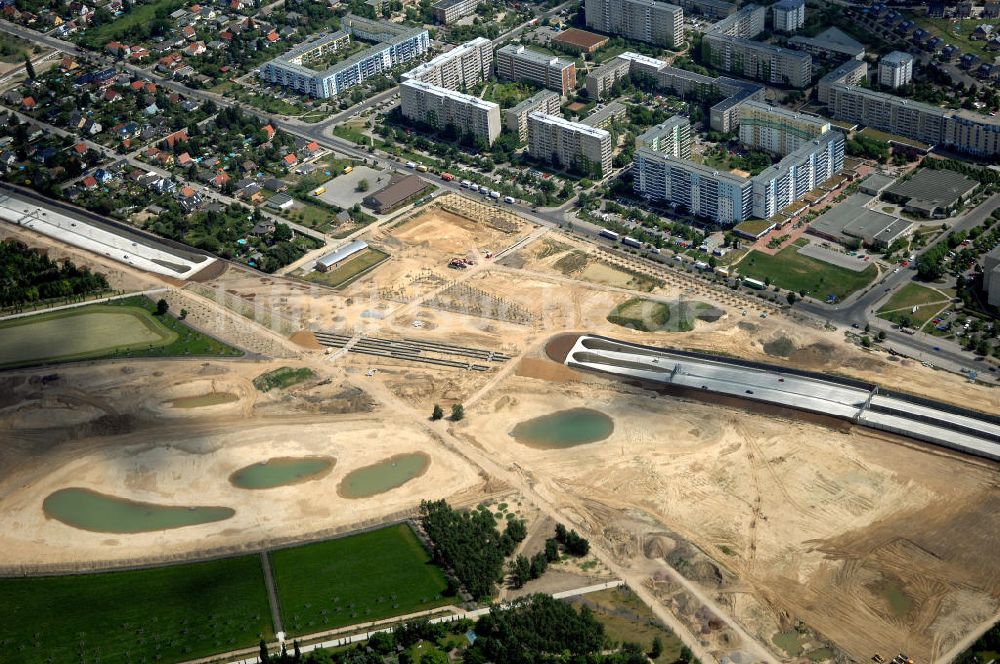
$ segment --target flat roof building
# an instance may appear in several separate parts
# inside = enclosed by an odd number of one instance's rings
[[[907,220],[873,210],[865,206],[872,200],[869,196],[856,194],[849,197],[837,206],[833,206],[812,222],[807,230],[810,234],[849,246],[861,244],[877,248],[884,248],[899,238],[904,237],[912,231],[914,225]]]
[[[609,40],[608,36],[601,35],[576,28],[568,28],[551,39],[553,42],[561,45],[578,53],[593,53],[605,45]]]
[[[772,6],[772,21],[775,30],[790,33],[794,32],[801,28],[804,24],[805,18],[805,0],[780,0]]]
[[[490,78],[493,65],[493,43],[485,38],[479,37],[438,55],[425,63],[419,65],[403,74],[402,80],[417,80],[449,89],[456,90],[462,87],[470,88]]]
[[[743,102],[740,108],[739,133],[741,143],[752,148],[758,148],[774,154],[785,155],[789,154],[814,138],[823,134],[830,130],[830,124],[824,119],[773,106],[757,101]]]
[[[529,81],[565,95],[576,86],[576,67],[573,61],[529,49],[522,45],[509,44],[496,51],[497,75],[503,79],[517,81]]]
[[[333,98],[350,88],[399,65],[416,59],[429,50],[430,42],[428,32],[421,28],[408,28],[387,22],[376,22],[349,14],[342,19],[342,30],[300,45],[261,66],[260,77],[267,82],[289,88],[315,98]],[[308,66],[346,47],[353,37],[377,44],[321,71]]]
[[[680,6],[685,12],[701,15],[709,18],[722,19],[736,12],[737,8],[736,4],[725,0],[679,0],[673,4]]]
[[[549,90],[543,90],[511,108],[503,110],[504,124],[507,130],[517,134],[520,142],[526,141],[528,137],[527,124],[527,117],[530,112],[538,112],[552,115],[560,113],[561,99],[559,94]]]
[[[835,27],[831,27],[812,37],[797,35],[792,37],[788,43],[791,48],[804,51],[817,58],[838,60],[843,59],[852,59],[859,60],[863,58],[866,52],[864,45],[859,42],[843,31]]]
[[[644,147],[659,153],[665,154],[682,159],[690,159],[691,153],[691,132],[689,119],[685,116],[675,115],[664,122],[649,129],[645,132],[636,137],[636,148]]]
[[[829,103],[830,87],[837,84],[854,85],[867,80],[868,76],[868,64],[863,60],[849,60],[837,68],[820,78],[817,87],[817,98],[822,103]]]
[[[528,116],[528,152],[534,158],[565,167],[570,167],[597,178],[602,178],[610,173],[612,154],[611,136],[608,131],[569,121],[558,115],[548,115],[532,111]]]
[[[479,4],[480,0],[439,0],[432,5],[432,13],[435,20],[439,23],[447,25],[453,23],[458,20],[475,12]]]
[[[878,68],[880,86],[896,89],[911,82],[913,73],[914,58],[911,54],[900,51],[894,51],[880,58]]]
[[[315,269],[320,272],[326,272],[342,264],[359,253],[367,249],[369,245],[365,241],[359,240],[354,240],[318,259],[315,264]]]
[[[496,103],[485,101],[477,97],[421,81],[407,80],[400,83],[401,110],[404,117],[439,128],[453,126],[459,134],[467,134],[490,145],[496,140],[501,130],[500,106]]]
[[[655,0],[585,0],[586,25],[599,31],[645,42],[675,48],[680,47],[684,40],[683,9],[679,6]]]
[[[586,117],[580,121],[583,124],[593,127],[604,129],[608,128],[614,120],[622,120],[626,118],[627,114],[627,108],[621,102],[613,101],[607,104],[598,106]]]
[[[954,210],[959,203],[972,195],[979,186],[979,182],[963,174],[951,170],[922,168],[909,177],[898,181],[884,190],[883,195],[885,199],[902,203],[907,211],[913,212],[929,217],[938,217],[945,216]]]
[[[810,85],[812,77],[812,58],[808,53],[789,49],[762,42],[710,32],[703,36],[702,47],[703,55],[706,61],[718,69],[773,84],[789,86],[802,89]]]
[[[379,214],[391,212],[419,198],[431,185],[416,175],[407,175],[395,174],[384,188],[368,196],[363,200],[363,204]]]

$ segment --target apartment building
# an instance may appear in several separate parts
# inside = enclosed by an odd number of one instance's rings
[[[817,86],[817,96],[819,101],[825,104],[829,103],[831,86],[840,84],[855,85],[863,81],[867,81],[868,75],[868,64],[862,60],[849,60],[820,79]]]
[[[766,13],[766,8],[749,3],[737,11],[714,24],[709,28],[706,34],[717,34],[742,39],[751,39],[757,36],[765,29]]]
[[[509,44],[497,50],[496,57],[497,74],[501,79],[533,82],[565,95],[574,89],[576,84],[576,67],[574,61],[561,58],[529,49],[522,45]]]
[[[801,28],[804,24],[805,18],[805,0],[780,0],[772,6],[772,21],[775,30],[790,33],[794,32]]]
[[[489,79],[492,73],[493,61],[493,46],[491,40],[481,37],[462,44],[423,63],[403,74],[402,80],[416,80],[452,90],[471,87]]]
[[[914,58],[911,54],[899,51],[894,51],[880,58],[878,66],[878,78],[881,86],[896,89],[911,82],[913,73]]]
[[[260,76],[264,80],[316,98],[335,98],[344,91],[401,64],[415,60],[428,51],[430,44],[429,33],[421,28],[408,28],[387,22],[376,22],[349,14],[342,21],[343,30],[300,45],[261,66]],[[314,68],[326,57],[347,46],[352,38],[377,42],[374,46],[323,69]]]
[[[628,113],[625,105],[617,101],[613,101],[604,105],[599,105],[586,117],[579,121],[583,124],[596,128],[607,129],[614,121],[624,121]]]
[[[831,27],[812,37],[797,35],[791,38],[787,44],[792,48],[804,51],[816,58],[833,61],[837,61],[845,59],[854,59],[859,60],[865,57],[865,46],[843,31],[835,27]]]
[[[684,40],[683,9],[679,6],[655,0],[586,0],[585,5],[586,25],[599,31],[623,36],[627,38],[673,48],[679,48]]]
[[[469,134],[491,145],[499,135],[501,130],[500,108],[498,104],[456,91],[418,80],[407,80],[400,83],[401,110],[404,117],[438,127],[454,126],[460,133]]]
[[[606,96],[616,82],[630,73],[631,61],[619,57],[615,57],[590,71],[585,78],[585,87],[591,99],[598,100]]]
[[[685,116],[675,115],[664,122],[651,128],[636,138],[636,148],[647,148],[656,152],[682,159],[689,159],[691,154],[691,131],[689,119]]]
[[[832,118],[863,124],[879,130],[897,134],[933,145],[941,145],[976,156],[985,157],[1000,154],[1000,119],[966,111],[946,109],[880,92],[843,84],[830,85],[828,107]]]
[[[475,12],[478,5],[481,0],[440,0],[432,5],[432,10],[433,16],[436,22],[446,25],[453,23],[466,16],[470,15]]]
[[[830,131],[830,123],[820,118],[776,107],[757,101],[750,101],[742,104],[740,109],[739,132],[740,142],[747,147],[756,148],[778,155],[788,155],[813,139]]]
[[[665,201],[719,224],[729,225],[754,217],[769,218],[843,169],[844,135],[838,131],[831,131],[804,144],[783,159],[757,176],[746,178],[693,162],[679,156],[644,146],[637,149],[633,171],[635,192],[650,200]]]
[[[676,4],[682,8],[685,12],[696,14],[710,18],[719,19],[724,18],[736,12],[737,8],[736,4],[722,0],[677,0]]]
[[[611,135],[607,130],[591,127],[582,123],[565,120],[562,116],[531,112],[528,116],[528,152],[533,158],[572,168],[602,177],[610,173],[612,166],[612,152]]]
[[[528,139],[527,121],[528,113],[535,112],[551,115],[559,114],[561,105],[561,98],[559,94],[549,90],[543,90],[513,107],[503,111],[504,125],[507,130],[517,134],[521,143]]]
[[[766,43],[709,32],[704,35],[702,49],[705,60],[718,69],[773,84],[790,86],[801,89],[809,86],[812,78],[812,58],[808,53],[780,47]]]

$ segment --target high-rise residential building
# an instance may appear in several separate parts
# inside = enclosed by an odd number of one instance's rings
[[[674,4],[678,5],[686,12],[704,16],[708,18],[720,19],[730,15],[736,12],[737,8],[736,4],[725,0],[677,0]]]
[[[611,135],[607,130],[591,127],[582,123],[565,120],[562,116],[531,112],[528,116],[528,152],[533,158],[576,169],[581,172],[602,178],[610,172],[612,165],[612,154]]]
[[[750,101],[742,104],[740,108],[739,133],[740,142],[748,147],[761,149],[774,154],[788,155],[818,136],[830,131],[830,123],[820,118],[776,107],[757,101]]]
[[[962,110],[947,109],[898,97],[890,94],[844,84],[830,85],[828,107],[832,118],[866,125],[878,130],[897,134],[924,142],[932,146],[939,145],[977,156],[986,157],[1000,154],[1000,119]]]
[[[435,57],[403,74],[402,80],[417,80],[453,90],[471,87],[489,79],[492,74],[493,58],[493,43],[488,39],[480,37],[465,43]]]
[[[615,57],[588,72],[585,79],[585,87],[591,99],[598,100],[605,96],[617,81],[627,76],[630,72],[631,65],[630,61],[619,57]]]
[[[636,137],[636,148],[644,147],[659,153],[668,155],[682,159],[689,159],[691,155],[691,132],[689,119],[685,116],[675,115],[658,125],[653,126],[645,132]]]
[[[899,51],[894,51],[880,58],[878,66],[878,74],[880,86],[896,89],[909,83],[912,79],[913,72],[914,58],[911,54]]]
[[[576,67],[574,61],[531,50],[522,45],[507,44],[496,52],[497,75],[503,79],[517,81],[530,81],[566,96],[576,85]]]
[[[475,12],[481,0],[439,0],[432,5],[432,11],[435,21],[445,25],[453,23],[458,20]]]
[[[593,127],[604,129],[609,127],[616,121],[623,121],[627,118],[628,111],[627,107],[623,104],[617,101],[613,101],[607,104],[599,105],[593,109],[591,113],[584,118],[580,120],[580,123]]]
[[[993,306],[1000,306],[1000,245],[986,254],[983,258],[983,289],[987,296],[987,302]]]
[[[489,144],[493,143],[501,131],[500,109],[498,104],[456,91],[418,80],[407,80],[400,83],[401,110],[404,117],[425,123],[440,128],[452,126],[461,134],[468,134]]]
[[[868,64],[863,60],[849,60],[820,79],[817,86],[817,96],[819,101],[825,104],[829,102],[831,86],[839,84],[854,85],[863,81],[867,81],[868,75]]]
[[[634,162],[634,186],[636,193],[650,200],[666,201],[684,208],[691,213],[711,220],[716,223],[729,225],[754,217],[769,218],[843,169],[844,137],[840,131],[831,131],[809,141],[757,176],[747,178],[714,169],[671,154],[643,146],[637,150]]]
[[[794,32],[801,28],[804,24],[805,18],[805,0],[780,0],[772,6],[772,11],[773,25],[775,30],[790,33]]]
[[[802,89],[810,85],[812,77],[812,58],[808,53],[780,47],[771,44],[714,33],[708,32],[703,36],[702,51],[704,60],[718,69],[773,84],[784,85]]]
[[[766,13],[766,8],[753,4],[747,4],[736,12],[726,17],[709,27],[705,34],[717,34],[742,39],[751,39],[757,36],[765,29]]]
[[[387,22],[376,22],[349,14],[342,21],[343,30],[303,43],[261,66],[260,76],[265,81],[292,89],[315,98],[329,98],[337,96],[348,89],[401,64],[414,60],[429,50],[430,42],[428,32],[420,28],[408,28]],[[373,46],[339,62],[323,67],[324,59],[347,46],[352,37],[378,43]]]
[[[681,47],[684,39],[683,9],[679,6],[655,0],[586,0],[585,5],[586,25],[599,31],[645,42],[675,48]]]
[[[506,129],[517,134],[521,142],[526,141],[528,137],[527,124],[528,113],[535,112],[552,115],[560,113],[561,99],[560,95],[549,90],[542,90],[526,100],[509,109],[503,111],[504,124]]]

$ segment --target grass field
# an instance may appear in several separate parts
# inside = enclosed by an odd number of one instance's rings
[[[115,20],[105,24],[87,29],[83,34],[80,42],[88,47],[102,49],[106,43],[133,26],[148,24],[152,22],[160,10],[168,14],[185,5],[184,0],[154,0],[147,4],[134,4],[131,10]]]
[[[750,252],[739,264],[739,270],[743,275],[762,281],[769,278],[771,283],[781,288],[798,292],[803,291],[814,297],[825,299],[830,295],[834,295],[841,300],[850,294],[870,283],[876,277],[877,269],[872,265],[859,272],[854,271],[811,258],[798,253],[799,247],[794,244],[770,255],[755,250]]]
[[[658,636],[661,640],[663,649],[659,657],[651,660],[660,664],[665,664],[676,661],[683,644],[679,638],[657,620],[650,609],[633,593],[627,589],[615,589],[591,593],[573,598],[570,603],[579,606],[587,606],[594,612],[594,616],[602,623],[609,638],[620,643],[629,642],[641,644],[646,652],[649,652],[653,638]]]
[[[343,264],[327,272],[313,271],[308,273],[303,277],[308,281],[318,283],[337,288],[345,287],[366,272],[390,257],[388,253],[369,247],[367,250]]]
[[[632,298],[614,308],[607,316],[608,321],[617,325],[645,332],[663,331],[677,329],[679,325],[686,331],[693,329],[693,324],[689,321],[671,321],[671,308],[668,304],[640,298]]]
[[[30,366],[34,364],[117,357],[191,356],[239,356],[241,352],[194,330],[170,315],[154,316],[155,304],[145,297],[138,296],[103,304],[98,304],[44,313],[0,322],[4,343],[0,345],[0,367]]]
[[[433,608],[450,603],[451,599],[443,596],[447,586],[443,573],[430,562],[431,558],[409,526],[401,524],[350,537],[272,552],[271,559],[285,630],[296,635]]]
[[[283,389],[302,382],[316,375],[311,369],[307,368],[280,367],[280,368],[267,372],[256,377],[253,381],[255,388],[263,392],[269,391],[273,389]]]
[[[893,295],[878,312],[879,317],[897,323],[904,317],[909,319],[912,325],[919,327],[932,318],[949,301],[949,297],[933,289],[914,283],[908,283]],[[913,307],[918,307],[916,312],[912,311]]]
[[[926,29],[931,35],[939,37],[947,43],[953,44],[964,53],[973,53],[981,57],[987,63],[992,62],[995,54],[985,50],[986,42],[970,39],[977,26],[984,24],[997,24],[994,20],[963,19],[953,23],[951,19],[941,18],[931,18],[924,16],[911,16],[910,18],[915,21],[917,26]],[[958,27],[957,32],[954,27]]]
[[[25,664],[56,662],[101,662],[105,664],[186,660],[256,644],[260,638],[271,639],[273,634],[260,560],[256,555],[232,559],[135,571],[75,576],[0,579],[0,604],[5,618],[0,622],[0,659]]]

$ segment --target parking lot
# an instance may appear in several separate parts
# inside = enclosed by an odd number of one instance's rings
[[[382,171],[366,166],[355,166],[353,171],[345,175],[338,175],[322,185],[326,190],[317,197],[326,203],[346,209],[360,203],[364,197],[378,190],[387,183],[390,175],[387,171]],[[368,186],[365,191],[358,191],[358,184],[363,180],[367,180]]]

